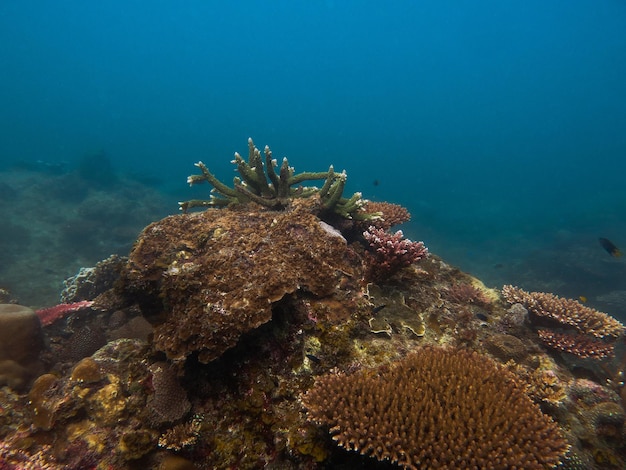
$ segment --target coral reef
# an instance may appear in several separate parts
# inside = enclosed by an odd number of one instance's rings
[[[560,460],[559,468],[623,468],[626,455],[624,364],[624,347],[617,339],[622,326],[576,307],[573,324],[560,321],[570,312],[542,316],[532,309],[562,301],[524,302],[521,292],[510,290],[519,299],[509,308],[498,291],[453,267],[424,248],[386,230],[409,217],[405,209],[391,204],[365,202],[358,192],[353,201],[342,197],[344,176],[331,171],[320,174],[323,188],[300,186],[319,174],[295,174],[288,164],[276,171],[268,148],[264,161],[250,140],[248,161],[235,157],[240,174],[233,188],[222,187],[206,168],[189,182],[207,181],[214,186],[215,200],[206,211],[178,214],[153,223],[141,232],[128,258],[111,257],[67,280],[61,306],[29,314],[45,341],[29,351],[41,364],[27,370],[38,377],[16,388],[0,387],[0,468],[66,469],[279,468],[319,470],[325,468],[392,468],[392,459],[407,468],[551,468]],[[119,222],[125,218],[109,208],[115,199],[94,199],[87,183],[66,193],[59,184],[50,193],[64,199],[82,197],[80,211],[90,223],[65,230],[66,236],[87,246],[94,241],[88,230],[102,218]],[[621,361],[590,361],[546,347],[541,331],[598,341],[622,356]],[[375,236],[390,242],[377,248],[369,245]],[[26,343],[4,348],[11,354],[24,349]],[[29,214],[47,216],[34,206]]]
[[[544,344],[556,350],[569,353],[581,358],[603,359],[614,355],[614,342],[624,331],[624,327],[619,321],[608,315],[586,306],[575,300],[562,298],[553,294],[537,292],[527,292],[523,290],[506,284],[502,290],[503,297],[511,304],[520,304],[538,319],[551,321],[558,327],[570,330],[563,332],[542,329],[538,329],[538,335]]]
[[[332,374],[318,379],[314,387],[305,394],[303,402],[312,421],[329,427],[334,440],[341,446],[382,461],[389,460],[406,468],[510,468],[541,469],[558,464],[569,447],[554,422],[544,415],[523,392],[512,375],[476,354],[460,350],[437,348],[424,348],[386,369],[376,372],[367,370],[350,375]]]
[[[368,323],[373,333],[384,333],[390,336],[395,332],[406,332],[417,337],[422,337],[425,333],[425,325],[421,313],[407,304],[404,294],[400,291],[392,289],[383,289],[379,286],[372,284],[367,284],[366,298],[374,305],[372,316],[368,319]]]
[[[124,339],[109,343],[92,356],[80,361],[63,377],[45,373],[36,380],[28,395],[28,408],[31,413],[34,439],[23,440],[24,452],[34,456],[47,452],[49,468],[95,468],[97,462],[107,461],[110,468],[126,468],[129,462],[136,461],[156,448],[159,435],[168,429],[166,423],[178,422],[189,409],[190,405],[170,365],[157,362],[151,364],[146,360],[147,344],[141,341]],[[64,451],[57,449],[52,452],[38,446],[37,439],[45,440],[69,440]],[[154,468],[145,461],[143,468]],[[94,465],[86,465],[91,460]]]
[[[586,379],[575,379],[568,389],[568,399],[565,403],[566,409],[571,412],[566,417],[566,425],[575,439],[579,441],[582,446],[591,450],[585,459],[589,462],[586,468],[624,468],[626,464],[626,456],[624,452],[625,438],[625,414],[618,395],[612,390],[593,381]]]

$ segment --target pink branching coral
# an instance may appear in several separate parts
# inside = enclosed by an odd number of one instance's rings
[[[367,258],[369,266],[367,277],[372,280],[381,280],[414,263],[427,256],[428,251],[423,242],[414,242],[405,238],[401,229],[394,233],[387,232],[372,225],[362,235],[368,243],[370,248]]]
[[[37,310],[35,313],[40,319],[42,326],[47,326],[62,318],[66,317],[68,314],[89,308],[93,305],[93,301],[78,301],[80,302],[68,303],[64,303],[51,307]]]

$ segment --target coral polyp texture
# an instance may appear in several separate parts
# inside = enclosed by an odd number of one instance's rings
[[[401,230],[391,233],[372,225],[362,234],[368,244],[370,249],[366,257],[369,267],[367,277],[373,280],[381,280],[414,263],[422,259],[428,255],[428,249],[424,246],[423,242],[414,242],[405,238]]]
[[[340,283],[360,278],[359,267],[350,257],[351,251],[341,236],[324,228],[317,217],[310,213],[311,200],[296,200],[287,211],[260,211],[241,206],[233,209],[214,210],[168,217],[147,227],[130,255],[128,267],[123,276],[127,291],[138,299],[145,316],[149,319],[159,316],[154,336],[154,345],[172,360],[180,360],[197,351],[202,362],[208,362],[218,357],[227,349],[235,345],[242,335],[269,321],[272,316],[272,306],[286,296],[300,290],[319,297],[332,295]],[[164,322],[160,317],[165,312]]]
[[[231,204],[246,203],[252,201],[262,206],[272,209],[283,209],[289,205],[293,199],[317,196],[321,202],[321,209],[333,212],[347,218],[371,218],[371,216],[361,209],[364,202],[359,192],[348,198],[342,197],[347,177],[346,172],[336,173],[332,165],[324,172],[306,172],[295,174],[294,168],[290,166],[287,157],[283,159],[280,168],[272,157],[272,153],[269,147],[265,147],[263,156],[250,137],[248,143],[248,162],[237,152],[232,163],[236,165],[239,176],[234,178],[232,188],[218,180],[202,161],[195,164],[201,170],[201,175],[190,175],[187,182],[191,185],[206,182],[213,186],[212,194],[209,200],[193,200],[179,203],[181,209],[185,212],[189,209],[197,207],[224,207]],[[303,182],[316,180],[325,181],[320,189],[314,186],[302,186]]]
[[[616,319],[604,313],[588,307],[573,299],[562,298],[550,293],[534,292],[528,292],[510,285],[505,285],[502,290],[503,297],[511,304],[519,303],[537,318],[553,322],[555,326],[569,331],[552,331],[543,329],[538,332],[541,340],[549,347],[584,358],[600,359],[614,355],[614,341],[624,333],[624,325]]]
[[[303,399],[310,420],[327,427],[340,446],[383,461],[388,460],[408,469],[503,468],[544,469],[558,465],[569,447],[557,425],[531,401],[512,375],[478,354],[461,350],[429,347],[421,349],[384,370],[364,370],[351,375],[333,374],[321,377]]]
[[[615,347],[613,343],[607,343],[602,341],[594,340],[585,335],[564,333],[552,331],[544,329],[539,329],[537,333],[539,337],[544,343],[552,348],[560,351],[569,353],[581,358],[586,358],[601,359],[614,356],[614,351]]]
[[[366,213],[379,215],[377,217],[373,217],[369,222],[365,221],[363,229],[367,229],[369,225],[373,225],[378,228],[388,230],[393,226],[401,224],[410,220],[411,216],[408,210],[404,207],[400,205],[386,202],[380,202],[366,201],[363,208]]]

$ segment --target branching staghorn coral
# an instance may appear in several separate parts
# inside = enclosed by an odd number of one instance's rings
[[[239,176],[234,179],[232,188],[218,180],[202,161],[195,164],[200,170],[202,174],[189,176],[187,181],[191,185],[207,182],[214,187],[209,200],[192,200],[178,203],[183,213],[195,207],[224,207],[228,205],[246,203],[251,201],[273,210],[285,209],[292,199],[310,197],[317,195],[320,199],[323,210],[331,211],[344,217],[359,220],[377,216],[362,210],[363,203],[362,194],[357,192],[350,198],[342,197],[347,177],[346,172],[336,173],[332,165],[324,172],[306,172],[295,174],[294,168],[290,166],[288,160],[284,158],[279,168],[268,145],[264,148],[264,158],[250,137],[248,141],[249,154],[247,163],[237,151],[232,163],[236,165]],[[302,182],[324,180],[321,189],[314,186],[302,186]]]
[[[537,407],[524,392],[524,388],[512,374],[484,356],[464,350],[426,347],[388,367],[378,370],[362,370],[351,375],[333,374],[319,378],[303,399],[310,420],[328,427],[334,439],[340,446],[383,461],[390,461],[408,469],[455,468],[509,468],[542,469],[553,467],[560,462],[568,447],[557,425]]]
[[[614,318],[604,313],[586,306],[575,300],[562,298],[550,293],[534,292],[528,292],[510,285],[505,285],[501,291],[506,301],[512,304],[518,303],[522,305],[533,315],[553,321],[560,327],[575,331],[573,332],[555,332],[543,329],[538,332],[540,338],[545,344],[554,349],[572,354],[582,358],[589,358],[600,359],[612,356],[614,351],[613,342],[624,333],[624,325]]]

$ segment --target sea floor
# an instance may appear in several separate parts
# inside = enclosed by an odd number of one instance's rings
[[[46,171],[13,170],[0,172],[0,216],[2,220],[0,235],[0,287],[11,293],[12,298],[25,305],[40,307],[58,304],[64,280],[76,274],[81,267],[91,266],[112,254],[127,255],[138,234],[145,225],[176,210],[176,202],[169,201],[156,189],[128,177],[117,177],[112,181],[95,180],[75,172],[57,174]]]

